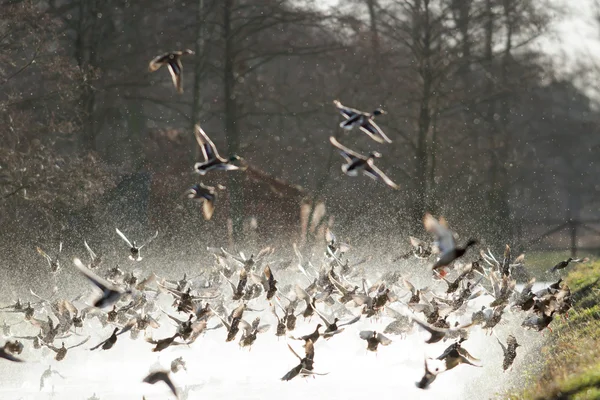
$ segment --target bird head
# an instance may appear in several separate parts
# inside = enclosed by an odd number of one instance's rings
[[[317,330],[321,328],[323,326],[320,324],[318,324],[316,328]]]
[[[242,158],[236,154],[235,154],[231,156],[230,155],[229,160],[231,162],[238,161],[242,160]]]
[[[380,158],[382,157],[381,153],[374,151],[369,154],[369,158]]]
[[[374,110],[372,114],[375,116],[382,115],[382,114],[386,114],[388,113],[380,108],[378,108]]]
[[[570,257],[567,259],[567,263],[569,263],[574,259]]]
[[[116,334],[119,329],[118,327],[114,329],[113,334]]]
[[[182,51],[182,54],[187,55],[191,55],[195,54],[194,51],[193,51],[189,49],[186,49]]]

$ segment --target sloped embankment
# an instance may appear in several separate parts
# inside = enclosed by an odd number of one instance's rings
[[[575,399],[579,400],[590,399],[600,399],[600,261],[590,264],[581,264],[568,274],[566,281],[572,291],[575,302],[568,319],[556,319],[551,326],[552,330],[548,344],[542,348],[541,356],[545,363],[540,373],[532,383],[521,393],[513,395],[514,399]]]

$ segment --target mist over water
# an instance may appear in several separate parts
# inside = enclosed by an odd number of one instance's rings
[[[374,330],[380,332],[392,321],[383,311],[379,317],[361,319],[358,323],[344,327],[344,331],[328,340],[321,338],[315,344],[315,372],[328,375],[305,378],[298,377],[286,383],[279,379],[299,361],[287,348],[288,342],[298,354],[303,355],[303,342],[288,337],[309,334],[321,320],[316,314],[308,321],[299,316],[296,329],[285,337],[275,337],[276,320],[263,296],[249,302],[249,306],[262,312],[245,311],[243,318],[249,322],[260,315],[262,324],[271,324],[270,331],[259,335],[251,349],[239,347],[237,340],[226,344],[224,328],[207,331],[192,345],[170,347],[158,353],[150,352],[153,346],[143,340],[143,332],[137,340],[131,340],[129,333],[121,335],[112,350],[87,350],[110,336],[113,328],[110,324],[103,328],[97,319],[86,319],[79,335],[64,339],[66,346],[78,343],[90,334],[90,340],[82,346],[69,351],[64,361],[56,362],[50,349],[33,350],[30,341],[24,341],[26,348],[21,356],[27,363],[0,363],[0,399],[87,399],[94,394],[101,400],[142,398],[144,394],[148,400],[174,398],[164,384],[149,385],[141,382],[150,370],[169,369],[172,360],[182,355],[188,370],[170,374],[183,399],[189,387],[188,399],[238,398],[243,399],[299,399],[331,397],[349,399],[363,399],[367,397],[431,399],[473,399],[492,398],[520,382],[535,362],[544,335],[537,332],[525,331],[520,325],[526,314],[506,310],[501,323],[495,327],[493,336],[478,326],[471,328],[469,338],[462,346],[480,361],[481,367],[462,365],[439,375],[428,390],[420,390],[414,385],[424,374],[424,358],[437,358],[453,340],[449,340],[430,345],[423,343],[430,335],[416,326],[405,336],[387,335],[393,342],[388,346],[380,346],[377,353],[367,352],[365,341],[359,338],[360,330]],[[412,259],[395,264],[369,262],[361,266],[369,283],[374,284],[385,270],[398,270],[418,287],[428,286],[438,293],[446,291],[446,284],[430,278],[429,262]],[[179,264],[169,272],[166,266],[157,266],[148,254],[141,263],[122,262],[120,267],[126,271],[135,270],[138,277],[144,277],[151,271],[172,280],[181,278],[180,272],[185,271],[191,276],[200,269],[197,264]],[[90,300],[91,286],[82,279],[71,264],[66,259],[58,279],[59,297],[85,292],[84,301]],[[502,351],[495,336],[504,342],[509,334],[515,335],[521,345],[512,370],[502,373]],[[295,283],[306,286],[309,281],[297,270],[295,262],[283,272],[272,268],[280,288]],[[447,319],[452,327],[457,320],[461,325],[471,322],[471,313],[494,300],[486,295],[470,301],[464,313],[458,316],[452,315]],[[157,340],[174,334],[176,326],[158,310],[154,315],[161,323],[160,329],[148,330],[147,336]],[[173,311],[171,295],[159,294],[157,303],[161,309],[182,320],[188,315]],[[395,310],[412,315],[402,303],[408,300],[407,291],[399,284],[392,289],[401,299],[389,306]],[[39,331],[28,322],[12,327],[13,335],[34,335]],[[53,376],[40,392],[40,377],[49,365],[65,377]],[[28,282],[23,282],[18,291],[22,300],[30,300]],[[10,322],[22,320],[22,314],[3,314],[2,318]],[[230,310],[231,289],[223,284],[223,295]],[[33,289],[43,297],[52,290],[48,286]],[[318,302],[318,309],[330,316],[332,309]],[[362,309],[350,303],[346,306],[356,316]],[[218,318],[209,319],[208,328],[218,324]],[[47,312],[36,312],[36,318],[46,319]],[[429,368],[435,368],[437,361],[429,360]],[[74,305],[80,309],[85,306],[78,300]],[[2,298],[4,305],[16,299]],[[353,278],[351,282],[360,284],[360,278]],[[60,347],[61,339],[56,339],[55,346]],[[415,317],[425,319],[420,312]],[[351,319],[348,314],[342,321]]]

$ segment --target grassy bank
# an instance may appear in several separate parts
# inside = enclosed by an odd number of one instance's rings
[[[551,325],[553,331],[550,335],[549,342],[542,350],[542,356],[545,362],[540,374],[528,386],[523,392],[510,396],[514,399],[600,399],[600,262],[577,265],[567,276],[566,280],[573,294],[575,302],[567,320],[558,318]]]

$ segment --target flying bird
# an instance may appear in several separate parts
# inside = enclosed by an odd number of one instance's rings
[[[74,258],[74,263],[78,270],[96,286],[102,292],[102,296],[93,303],[94,307],[101,308],[107,307],[115,303],[125,294],[132,294],[131,290],[124,290],[112,284],[106,280],[100,277],[83,265],[83,263],[78,258]]]
[[[194,170],[201,175],[203,175],[212,170],[220,170],[225,171],[240,170],[241,168],[233,164],[233,162],[241,160],[241,156],[233,155],[226,159],[220,156],[213,142],[199,125],[195,125],[195,137],[202,151],[205,161],[196,163],[194,167]]]
[[[161,381],[165,383],[169,388],[176,398],[180,398],[178,396],[177,390],[170,378],[170,373],[167,371],[158,371],[148,374],[143,380],[144,383],[154,384]]]
[[[503,370],[505,371],[511,367],[516,357],[516,350],[520,345],[512,334],[507,337],[507,343],[506,347],[497,337],[497,340],[500,345],[502,349],[504,358],[503,359]]]
[[[182,51],[175,51],[162,54],[151,60],[149,64],[149,71],[152,72],[156,71],[164,65],[167,65],[175,87],[180,94],[183,93],[182,74],[183,67],[181,61],[181,57],[185,55],[192,55],[195,53],[191,50],[187,49]]]
[[[372,113],[363,112],[343,105],[338,100],[334,100],[334,104],[336,107],[346,120],[339,124],[343,129],[350,130],[356,126],[360,127],[360,130],[368,135],[372,139],[379,143],[385,143],[383,142],[391,143],[391,141],[374,121],[375,117],[387,113],[379,108],[375,109]]]
[[[436,243],[440,251],[439,259],[436,261],[432,268],[434,270],[439,270],[451,264],[455,260],[465,254],[468,248],[478,243],[475,239],[470,239],[464,247],[458,247],[456,246],[454,233],[449,229],[444,219],[438,220],[434,218],[431,214],[427,213],[424,218],[424,225],[426,230],[434,235],[436,239]],[[447,275],[441,270],[440,275],[443,276]]]
[[[158,231],[156,231],[155,235],[151,237],[148,241],[140,246],[137,246],[136,241],[131,242],[117,227],[116,229],[117,234],[126,242],[130,249],[129,259],[133,261],[141,261],[142,259],[140,252],[141,249],[153,241],[158,235]]]
[[[381,180],[393,189],[399,189],[399,186],[395,183],[377,167],[375,166],[374,161],[375,158],[380,158],[381,154],[377,152],[372,152],[367,156],[358,153],[344,146],[340,143],[332,136],[329,141],[337,148],[339,152],[346,161],[346,163],[342,165],[342,171],[349,176],[357,176],[361,170],[363,174],[375,180]]]
[[[560,262],[555,265],[549,272],[555,272],[564,268],[568,267],[571,262],[578,263],[584,263],[588,261],[590,259],[586,258],[580,259],[576,259],[569,257],[568,259]]]
[[[59,256],[62,250],[62,242],[60,242],[58,252],[57,252],[55,257],[52,257],[39,247],[36,247],[37,252],[45,258],[49,266],[52,273],[57,274],[60,269],[60,267]]]
[[[380,344],[386,346],[393,342],[385,336],[380,333],[375,332],[377,331],[366,330],[359,333],[360,338],[367,341],[367,350],[374,352],[376,352]]]
[[[195,200],[202,203],[203,211],[203,215],[206,220],[210,220],[213,214],[214,210],[214,205],[216,197],[216,188],[211,186],[205,185],[201,183],[200,184],[196,184],[186,191],[186,196],[191,199]]]

